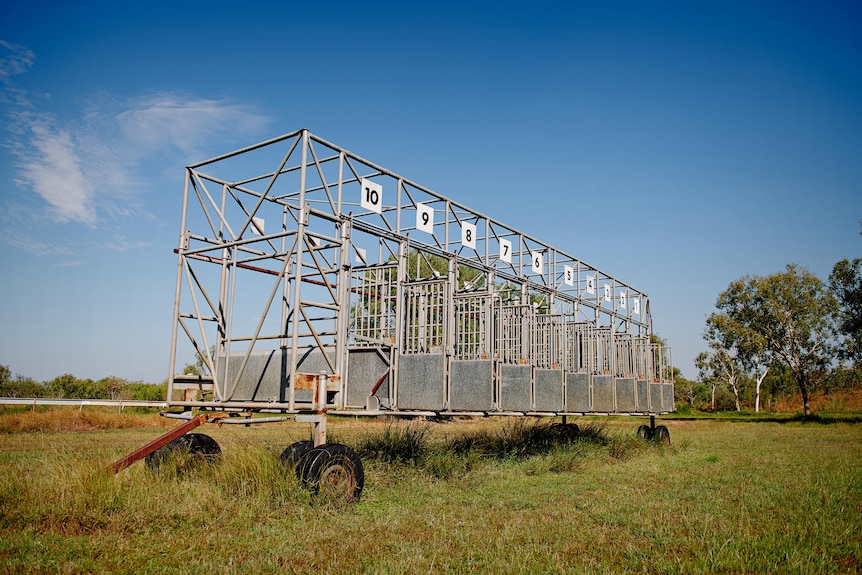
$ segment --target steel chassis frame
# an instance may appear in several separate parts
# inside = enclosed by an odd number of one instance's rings
[[[302,129],[189,166],[183,191],[168,382],[168,404],[189,409],[281,412],[317,424],[316,443],[325,443],[325,413],[420,415],[459,414],[504,415],[657,414],[673,411],[671,350],[653,341],[649,298],[645,292],[538,239],[452,200]],[[647,399],[636,390],[634,404],[618,410],[615,389],[605,409],[596,410],[593,401],[573,411],[566,403],[566,375],[578,373],[646,383]],[[404,408],[407,402],[407,375],[399,366],[409,357],[437,355],[442,363],[443,386],[429,407]],[[490,396],[483,386],[478,410],[454,406],[452,393],[466,395],[468,405],[474,390],[451,380],[454,362],[485,377],[485,361],[490,364]],[[530,366],[529,401],[519,410],[505,407],[502,370],[508,365]],[[546,410],[537,407],[537,373],[560,378],[561,401]],[[360,382],[350,374],[352,353],[361,353],[382,372]],[[180,375],[180,363],[200,356],[205,375]]]

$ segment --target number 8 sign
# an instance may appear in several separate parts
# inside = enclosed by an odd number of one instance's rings
[[[382,214],[382,185],[363,178],[361,181],[361,207],[379,214]]]

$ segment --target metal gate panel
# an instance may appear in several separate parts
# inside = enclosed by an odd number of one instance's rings
[[[510,306],[495,307],[496,317],[495,325],[496,331],[495,337],[496,351],[496,357],[505,364],[518,364],[524,362],[530,354],[529,340],[530,326],[532,322],[532,308],[528,306]]]
[[[252,351],[244,369],[237,382],[237,374],[245,355],[244,352],[231,353],[227,362],[224,356],[220,357],[217,363],[217,372],[222,383],[222,388],[227,390],[225,401],[263,402],[268,403],[288,401],[290,368],[288,359],[290,355],[289,350],[282,348],[277,350],[261,351]],[[299,358],[296,368],[297,372],[301,373],[333,375],[320,349],[307,349]],[[311,402],[313,391],[297,389],[294,398],[299,402]],[[334,363],[334,353],[329,352],[330,362]]]
[[[233,353],[228,357],[223,356],[219,357],[216,366],[220,388],[227,390],[226,399],[233,401],[285,402],[288,398],[288,382],[290,369],[287,365],[288,352],[284,349],[265,351],[253,351],[250,355],[244,370],[238,381],[236,379],[244,357],[246,353]],[[310,401],[310,396],[299,401]],[[235,380],[237,386],[232,390]]]
[[[468,360],[489,359],[489,331],[488,319],[490,315],[492,298],[490,294],[470,294],[466,295],[456,295],[454,299],[455,315],[455,326],[454,358],[460,360]]]
[[[535,410],[540,411],[555,412],[563,410],[563,371],[558,369],[536,369],[535,374]]]
[[[637,411],[644,412],[649,411],[649,382],[644,379],[639,379],[637,382]]]
[[[367,406],[367,399],[376,383],[389,372],[389,365],[376,349],[351,349],[348,353],[348,370],[347,383],[346,406],[360,408]],[[380,400],[380,404],[385,407],[389,407],[389,382],[384,380],[374,395]]]
[[[492,361],[488,360],[452,360],[450,371],[450,395],[449,410],[454,411],[492,411],[494,406],[493,395]]]
[[[674,391],[673,384],[664,383],[661,384],[662,388],[662,412],[669,412],[674,411]]]
[[[408,355],[413,354],[422,354],[443,352],[447,343],[448,328],[450,319],[450,305],[449,282],[441,280],[411,283],[404,285],[405,299],[404,320],[401,352]]]
[[[592,410],[591,393],[591,374],[587,373],[566,373],[566,403],[565,410],[569,412],[588,412]]]
[[[499,365],[500,373],[500,410],[505,411],[523,412],[532,410],[532,392],[531,387],[532,367],[528,365],[508,364]]]
[[[610,413],[615,411],[614,392],[615,390],[614,377],[609,375],[593,375],[593,411],[604,413]]]
[[[615,384],[616,388],[615,395],[616,407],[615,411],[623,413],[635,412],[637,410],[636,399],[636,393],[635,380],[631,378],[615,378]]]
[[[390,264],[382,266],[369,266],[352,270],[349,298],[350,302],[349,338],[352,346],[394,345],[395,340],[397,293],[397,266]]]
[[[658,382],[652,382],[650,385],[650,412],[657,413],[662,412],[662,384]]]
[[[420,355],[401,355],[398,359],[396,398],[398,410],[417,410],[440,411],[445,409],[445,356],[441,354],[422,354]]]

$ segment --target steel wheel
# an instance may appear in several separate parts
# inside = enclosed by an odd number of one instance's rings
[[[668,428],[662,425],[656,427],[655,430],[654,439],[663,443],[670,446],[670,436]]]
[[[637,433],[643,440],[649,441],[653,436],[653,430],[647,425],[642,425],[637,429]]]
[[[297,469],[297,475],[308,487],[317,492],[322,499],[336,503],[351,503],[359,500],[364,486],[364,470],[360,459],[352,449],[346,446],[338,444],[320,446],[310,450],[301,461]]]
[[[205,434],[194,433],[182,435],[156,451],[146,456],[145,462],[152,469],[156,469],[166,462],[173,460],[181,467],[185,467],[197,461],[214,461],[219,459],[221,455],[221,449],[217,442],[211,437]]]
[[[281,462],[287,466],[295,469],[299,464],[305,455],[314,448],[313,442],[309,440],[296,441],[285,449],[280,456]]]

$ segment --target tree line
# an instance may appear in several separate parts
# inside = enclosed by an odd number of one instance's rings
[[[827,282],[799,265],[788,264],[784,271],[765,276],[745,276],[732,282],[718,297],[715,311],[707,318],[704,336],[708,349],[696,357],[699,378],[697,382],[681,381],[676,385],[677,399],[692,407],[706,405],[713,409],[741,409],[743,403],[753,404],[755,411],[759,411],[764,398],[799,394],[805,416],[811,416],[811,395],[817,391],[853,390],[862,388],[862,258],[844,259],[835,264]]]
[[[0,364],[0,396],[5,397],[30,398],[132,400],[141,401],[164,401],[167,394],[167,381],[159,385],[127,380],[114,376],[110,376],[95,380],[89,378],[81,379],[71,374],[63,374],[48,381],[38,382],[32,378],[12,373],[10,367]]]

